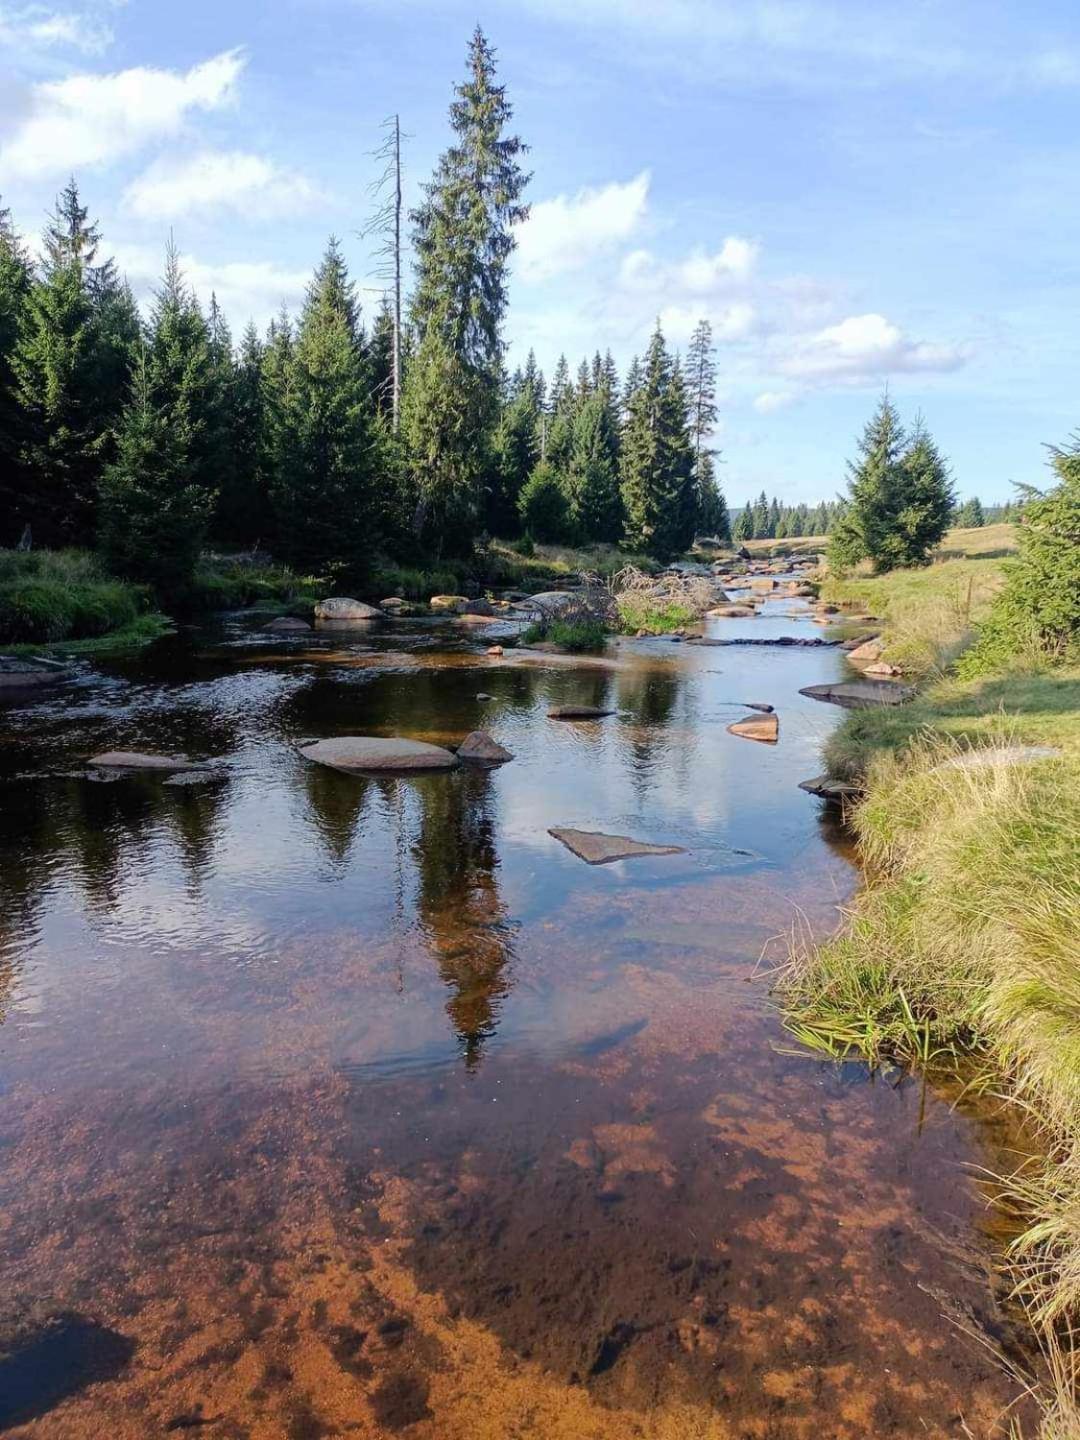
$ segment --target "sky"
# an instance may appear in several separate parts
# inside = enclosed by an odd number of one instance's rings
[[[246,0],[0,2],[0,201],[34,245],[58,190],[71,172],[141,301],[150,298],[171,231],[189,281],[205,301],[215,291],[237,334],[252,317],[263,328],[283,302],[295,309],[330,233],[339,235],[368,312],[378,303],[378,264],[360,233],[372,211],[382,121],[398,112],[405,132],[406,200],[414,200],[448,140],[447,108],[477,21],[496,48],[517,131],[529,146],[531,216],[518,232],[505,333],[512,367],[533,347],[543,367],[610,347],[621,369],[645,346],[658,317],[673,348],[684,347],[698,318],[710,319],[718,343],[720,480],[732,505],[766,490],[789,503],[832,498],[842,490],[857,436],[886,385],[909,423],[920,411],[951,464],[958,494],[997,503],[1013,496],[1013,482],[1045,483],[1045,444],[1063,442],[1080,424],[1076,345],[1080,290],[1080,11],[1073,0],[915,0],[898,7],[858,0]]]

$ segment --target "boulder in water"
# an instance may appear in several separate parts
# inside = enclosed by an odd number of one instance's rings
[[[319,620],[350,621],[372,620],[383,618],[383,612],[375,607],[348,597],[331,597],[316,604],[314,611],[315,618]]]
[[[440,594],[431,597],[429,603],[431,611],[441,614],[464,614],[469,603],[468,597],[462,596]]]
[[[863,640],[848,650],[848,659],[855,664],[866,664],[875,663],[880,660],[884,649],[884,645],[879,637],[872,637]]]
[[[498,743],[490,734],[481,730],[477,730],[470,733],[458,748],[457,755],[460,760],[482,764],[500,764],[514,759],[513,753]]]
[[[57,661],[34,657],[0,656],[0,690],[18,690],[34,688],[62,680],[67,673],[67,667]]]
[[[363,736],[345,736],[318,740],[299,747],[299,753],[309,760],[345,772],[408,772],[452,769],[458,765],[457,757],[450,751],[432,744],[407,739]]]
[[[597,865],[640,856],[659,856],[685,853],[684,847],[659,845],[638,841],[629,837],[584,831],[576,829],[556,827],[548,830],[550,834],[588,864]]]
[[[856,799],[861,795],[862,791],[860,786],[852,782],[838,779],[825,774],[799,783],[799,788],[822,799],[837,802]]]
[[[291,616],[281,616],[268,623],[264,628],[267,632],[286,633],[296,633],[311,632],[312,626],[302,618]]]

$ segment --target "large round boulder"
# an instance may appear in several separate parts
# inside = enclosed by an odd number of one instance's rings
[[[375,607],[348,597],[332,597],[317,603],[314,610],[315,618],[321,620],[348,621],[381,619],[383,613]]]
[[[345,736],[319,740],[299,747],[299,753],[310,760],[344,772],[409,772],[453,769],[460,763],[453,753],[437,745],[396,737]]]
[[[470,602],[467,596],[441,594],[432,596],[429,602],[431,610],[436,613],[447,614],[461,614],[465,613]]]

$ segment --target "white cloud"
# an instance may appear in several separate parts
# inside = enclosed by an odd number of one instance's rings
[[[0,169],[6,173],[33,176],[69,172],[80,167],[105,164],[140,150],[148,143],[177,134],[190,111],[218,109],[231,101],[246,60],[239,50],[221,53],[184,72],[138,67],[106,75],[83,74],[39,84],[32,89],[30,110],[0,149]]]
[[[93,14],[51,10],[45,6],[35,4],[16,8],[0,7],[0,45],[21,51],[29,47],[49,48],[55,46],[64,46],[92,54],[100,54],[111,44],[113,37],[111,26]]]
[[[965,363],[967,352],[963,346],[914,340],[879,313],[849,317],[815,333],[795,338],[786,354],[781,356],[777,368],[785,375],[811,385],[832,383],[859,384],[895,373],[954,371]]]
[[[236,333],[252,318],[262,329],[285,303],[295,314],[302,300],[310,277],[309,272],[285,269],[272,261],[258,260],[217,262],[201,260],[191,254],[180,254],[179,261],[182,274],[205,307],[214,294]],[[138,245],[122,245],[115,248],[117,266],[130,282],[138,298],[146,305],[159,284],[164,266],[164,250]]]
[[[713,254],[700,247],[679,262],[661,261],[646,249],[634,250],[623,258],[619,273],[619,283],[622,288],[639,292],[671,292],[707,297],[749,278],[757,262],[759,251],[755,242],[737,236],[728,236]]]
[[[572,196],[562,195],[533,205],[529,217],[520,227],[517,234],[517,270],[526,281],[534,283],[568,271],[579,269],[637,232],[646,216],[650,178],[649,171],[644,171],[626,183],[613,182],[600,187],[585,187]]]
[[[231,211],[247,218],[261,219],[306,211],[324,197],[303,175],[279,168],[273,161],[261,156],[240,151],[205,150],[190,156],[158,159],[126,189],[123,196],[125,206],[140,219],[171,219],[201,211]]]
[[[767,391],[757,395],[753,402],[754,409],[761,414],[771,414],[790,406],[798,399],[797,394],[791,391]]]

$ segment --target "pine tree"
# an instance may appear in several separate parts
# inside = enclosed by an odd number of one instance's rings
[[[749,500],[734,522],[733,531],[733,539],[741,545],[747,541],[754,538],[754,520],[753,511]]]
[[[692,541],[695,516],[693,500],[693,452],[689,433],[685,391],[678,367],[673,363],[658,324],[646,354],[641,385],[633,392],[621,446],[621,488],[626,514],[626,539],[629,546],[663,561],[686,549]]]
[[[495,83],[495,53],[478,27],[469,46],[467,79],[459,87],[449,115],[455,139],[440,160],[420,207],[413,214],[417,281],[412,310],[419,341],[406,384],[403,424],[419,496],[421,523],[436,548],[465,549],[477,523],[482,479],[488,467],[491,434],[497,420],[502,347],[500,329],[507,302],[507,265],[515,243],[512,227],[529,213],[520,200],[528,178],[519,165],[522,141],[505,133],[513,112],[503,88]]]
[[[982,528],[986,523],[985,513],[978,497],[972,497],[961,506],[956,514],[955,524],[963,528]]]
[[[254,325],[249,323],[242,338],[239,357],[233,369],[229,391],[230,410],[228,419],[231,445],[230,465],[221,481],[216,526],[217,532],[227,540],[245,545],[255,545],[262,541],[273,544],[273,520],[269,498],[265,446],[267,413],[264,379],[265,352]]]
[[[770,538],[769,529],[769,506],[766,494],[763,490],[753,505],[753,538],[757,539]]]
[[[565,354],[561,354],[552,377],[548,397],[548,412],[553,419],[573,408],[573,393],[568,362]]]
[[[523,532],[541,543],[558,543],[570,539],[571,519],[568,498],[559,477],[549,462],[541,461],[535,467],[519,496],[519,507]]]
[[[356,320],[355,292],[336,243],[332,238],[307,292],[288,368],[280,418],[271,491],[277,523],[277,545],[282,557],[300,571],[345,579],[361,576],[376,537],[373,475],[378,457]]]
[[[373,403],[379,415],[389,419],[392,415],[393,399],[393,371],[394,315],[390,300],[384,296],[375,317],[368,348],[368,375]]]
[[[699,522],[703,532],[725,541],[730,539],[726,502],[717,484],[715,472],[715,451],[706,444],[717,422],[715,353],[711,325],[707,319],[701,319],[693,332],[687,354],[687,378],[690,413],[690,427],[694,449],[694,474]]]
[[[488,533],[497,536],[511,536],[518,533],[520,516],[518,499],[539,458],[535,393],[523,376],[521,385],[504,409],[494,438],[492,478],[487,501],[484,524]]]
[[[572,447],[567,480],[572,522],[579,537],[586,542],[616,542],[622,534],[624,517],[618,470],[618,437],[613,414],[605,389],[600,389],[585,400],[578,412],[573,425]]]
[[[901,482],[893,537],[882,557],[875,557],[878,567],[919,566],[929,563],[931,551],[939,544],[949,529],[954,502],[954,497],[948,467],[919,415],[901,463]]]
[[[834,528],[829,549],[830,562],[835,568],[846,569],[864,559],[871,559],[878,569],[879,556],[884,561],[895,527],[903,481],[902,464],[907,438],[898,413],[885,391],[859,442],[859,459],[849,463],[849,499],[843,515]],[[886,562],[880,568],[892,568]]]
[[[778,534],[778,528],[780,523],[781,513],[781,508],[776,497],[774,496],[769,507],[769,518],[768,522],[769,530],[769,538],[776,538]]]
[[[165,597],[182,596],[191,579],[216,502],[213,388],[209,333],[195,298],[183,281],[174,246],[169,245],[164,282],[157,295],[145,348],[138,359],[132,397],[121,421],[117,457],[102,479],[101,536],[106,554],[117,572],[152,581]]]
[[[15,544],[31,515],[32,501],[30,478],[20,463],[22,417],[14,393],[14,356],[32,280],[30,263],[11,221],[9,210],[0,206],[0,518],[0,545]]]
[[[61,193],[44,236],[45,257],[41,276],[31,285],[12,362],[15,396],[23,419],[19,464],[32,481],[33,503],[29,517],[38,540],[47,543],[85,543],[93,531],[99,484],[108,453],[115,413],[103,413],[97,385],[99,374],[98,328],[91,285],[92,267],[99,241],[98,228],[89,222],[73,180]]]

